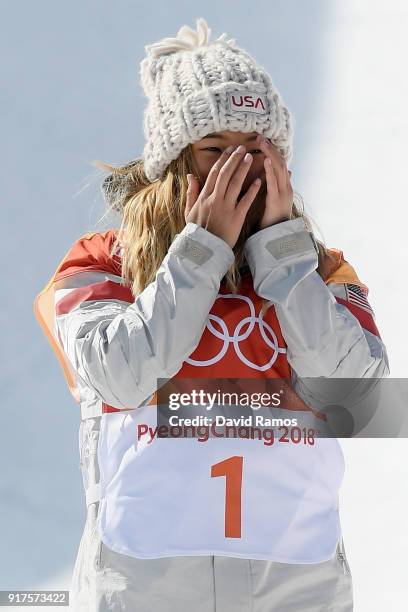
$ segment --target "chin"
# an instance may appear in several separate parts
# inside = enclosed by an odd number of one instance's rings
[[[239,238],[240,243],[244,242],[248,238],[259,230],[260,219],[261,219],[265,208],[266,184],[263,183],[255,199],[248,210]],[[241,198],[245,191],[240,194]]]
[[[243,225],[243,229],[247,234],[249,236],[259,231],[259,227],[260,221],[263,215],[264,209],[265,207],[264,200],[258,200],[253,203],[247,214],[245,221]]]
[[[241,230],[238,242],[242,244],[252,235],[259,231],[259,221],[261,217],[257,213],[256,217],[250,217],[248,213]]]

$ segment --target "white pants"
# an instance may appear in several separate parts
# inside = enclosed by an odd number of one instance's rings
[[[97,526],[99,501],[89,504],[85,527],[80,543],[70,590],[70,610],[77,612],[178,612],[185,610],[192,612],[351,612],[353,608],[353,596],[352,577],[346,557],[342,537],[332,559],[314,564],[290,564],[264,560],[245,559],[221,556],[186,556],[151,559],[140,559],[117,553],[109,548],[101,541]],[[86,436],[94,441],[99,428],[99,418],[84,420],[80,433],[80,447],[83,448]],[[93,452],[87,454],[88,460],[82,464],[87,485],[99,475],[94,443]]]
[[[70,608],[76,612],[128,611],[133,612],[178,612],[182,610],[197,612],[347,612],[353,611],[352,579],[347,562],[339,558],[340,542],[335,555],[331,560],[315,564],[290,564],[268,561],[217,556],[191,556],[150,559],[138,559],[112,551],[100,540],[96,523],[99,501],[88,506],[88,514],[76,561],[70,595]]]

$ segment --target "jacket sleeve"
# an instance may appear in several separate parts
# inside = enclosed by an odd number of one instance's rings
[[[55,318],[58,337],[71,364],[82,380],[106,403],[116,408],[134,408],[139,406],[157,390],[157,378],[171,378],[179,371],[183,362],[196,348],[206,325],[208,314],[217,295],[222,278],[234,261],[234,253],[226,242],[195,223],[189,222],[174,239],[156,274],[155,279],[134,299],[130,289],[120,284],[121,278],[102,271],[82,271],[76,262],[75,271],[58,280],[55,295]]]
[[[390,373],[387,352],[369,310],[373,311],[366,300],[363,309],[338,295],[341,285],[334,283],[327,285],[316,270],[318,263],[318,251],[313,235],[306,229],[303,217],[298,217],[266,228],[249,237],[245,244],[245,254],[254,279],[254,289],[258,295],[273,302],[287,347],[287,360],[299,377],[326,377],[341,378],[386,377]]]

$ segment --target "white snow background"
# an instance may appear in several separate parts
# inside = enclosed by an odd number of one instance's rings
[[[407,234],[406,153],[408,96],[406,75],[408,4],[400,0],[282,0],[191,3],[179,0],[154,2],[73,0],[68,3],[45,0],[12,2],[3,0],[0,43],[2,61],[1,90],[3,215],[2,332],[1,386],[4,404],[0,414],[1,475],[0,480],[0,589],[68,588],[85,517],[85,510],[78,452],[79,409],[68,392],[61,369],[33,316],[33,298],[43,287],[72,243],[86,231],[104,231],[107,227],[96,224],[104,209],[92,160],[97,159],[119,163],[140,156],[143,147],[142,114],[145,105],[138,73],[145,46],[167,36],[174,36],[183,23],[195,28],[197,17],[204,16],[212,30],[212,40],[225,32],[267,68],[296,120],[292,183],[301,196],[328,246],[340,248],[370,290],[369,299],[375,311],[377,324],[388,350],[393,378],[406,376],[405,280],[408,246]],[[406,609],[408,543],[406,513],[408,498],[407,440],[341,440],[346,458],[346,473],[341,494],[341,514],[346,550],[353,575],[356,612],[402,611]]]

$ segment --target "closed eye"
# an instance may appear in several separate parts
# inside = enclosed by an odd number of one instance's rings
[[[207,147],[202,150],[214,150],[221,151],[221,149],[217,147]],[[249,152],[253,153],[262,153],[262,151],[258,149],[256,149]]]

